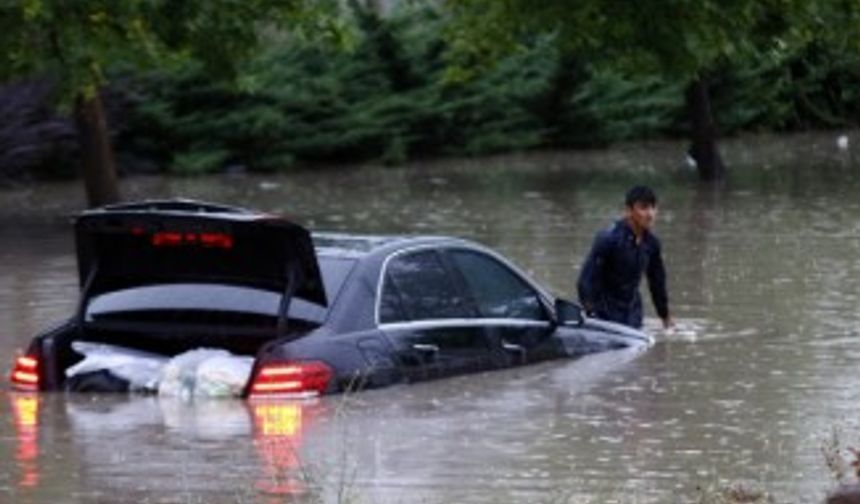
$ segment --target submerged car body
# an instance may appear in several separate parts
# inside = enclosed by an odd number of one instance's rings
[[[81,294],[77,312],[60,326],[36,336],[25,354],[16,360],[11,382],[17,389],[99,391],[98,380],[67,379],[64,371],[83,358],[71,348],[74,341],[100,342],[170,356],[198,348],[219,348],[255,359],[243,396],[323,394],[509,367],[556,358],[573,357],[597,351],[651,344],[650,336],[621,325],[585,318],[577,305],[553,297],[498,253],[470,241],[447,237],[360,236],[310,233],[299,225],[279,217],[238,208],[184,200],[173,200],[114,205],[83,213],[75,223]]]

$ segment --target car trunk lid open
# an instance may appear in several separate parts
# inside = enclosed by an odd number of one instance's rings
[[[70,323],[36,343],[33,354],[20,357],[11,378],[17,389],[49,389],[78,382],[80,390],[97,391],[139,390],[163,392],[173,366],[179,366],[184,382],[192,369],[197,383],[229,384],[234,391],[238,376],[243,376],[242,391],[251,383],[254,356],[259,359],[270,341],[299,337],[312,327],[291,318],[290,306],[295,300],[325,308],[328,302],[310,233],[300,225],[279,217],[250,211],[180,200],[115,205],[85,212],[74,221],[81,293],[79,306]],[[183,304],[106,315],[91,311],[109,295],[117,299],[117,293],[139,293],[144,296],[160,286],[168,286],[174,294],[198,285],[210,290],[203,304],[212,303],[212,291],[243,287],[252,297],[254,292],[272,293],[273,305],[264,312],[274,324],[262,323],[259,314],[244,312],[240,306],[233,316],[224,311],[233,307],[191,308],[188,316],[177,316]],[[142,370],[150,377],[140,387],[126,374]],[[164,359],[158,362],[140,358],[142,352]],[[200,356],[209,351],[206,362],[199,363],[188,355]],[[224,379],[224,369],[241,369]],[[84,370],[74,368],[92,358]],[[210,367],[218,372],[205,374]]]
[[[82,292],[82,311],[90,299],[104,292],[160,283],[206,283],[247,286],[298,297],[325,307],[326,298],[310,234],[301,226],[283,219],[254,213],[230,212],[171,212],[107,207],[110,209],[86,212],[77,219],[75,226],[79,275]]]

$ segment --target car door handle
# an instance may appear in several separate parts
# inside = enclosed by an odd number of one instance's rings
[[[520,353],[524,353],[526,349],[522,346],[517,344],[510,343],[502,340],[502,346],[506,351]]]
[[[428,354],[432,354],[434,355],[439,353],[439,349],[438,345],[432,344],[420,343],[412,344],[412,349],[422,353]]]
[[[526,361],[526,349],[522,346],[518,344],[511,343],[503,340],[501,343],[503,349],[507,352],[514,354],[516,354],[522,364]]]

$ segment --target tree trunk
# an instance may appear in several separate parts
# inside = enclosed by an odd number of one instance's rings
[[[120,198],[115,162],[102,100],[98,92],[86,99],[83,95],[78,95],[75,105],[75,116],[78,129],[79,142],[82,158],[83,175],[89,208],[117,202]]]
[[[695,161],[700,178],[705,181],[719,181],[725,178],[725,167],[717,147],[716,130],[711,109],[707,78],[700,76],[688,85],[686,96],[687,107],[691,122],[691,145],[689,153]]]
[[[564,143],[568,141],[569,131],[565,131],[571,120],[569,102],[584,74],[583,66],[577,57],[571,52],[560,52],[553,73],[550,77],[547,93],[538,104],[538,112],[548,131],[547,139],[554,145],[568,146]],[[588,128],[587,119],[583,117],[577,117],[578,124],[584,124],[584,128]]]

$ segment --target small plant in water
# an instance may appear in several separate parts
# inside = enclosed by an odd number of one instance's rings
[[[840,433],[838,428],[834,428],[829,440],[825,441],[821,449],[825,459],[826,464],[834,480],[840,484],[851,483],[849,482],[860,480],[860,450],[852,447],[843,447],[842,445]]]
[[[740,483],[734,483],[734,484],[717,488],[698,489],[699,493],[699,498],[696,504],[771,504],[775,502],[772,496],[768,493],[754,486]]]
[[[860,450],[859,450],[852,447],[847,448],[851,453],[853,457],[853,460],[850,465],[853,469],[854,473],[856,479],[860,479]]]
[[[838,428],[834,428],[830,440],[824,443],[822,450],[826,464],[838,486],[827,496],[826,504],[852,504],[860,502],[860,450],[853,447],[842,447]]]

